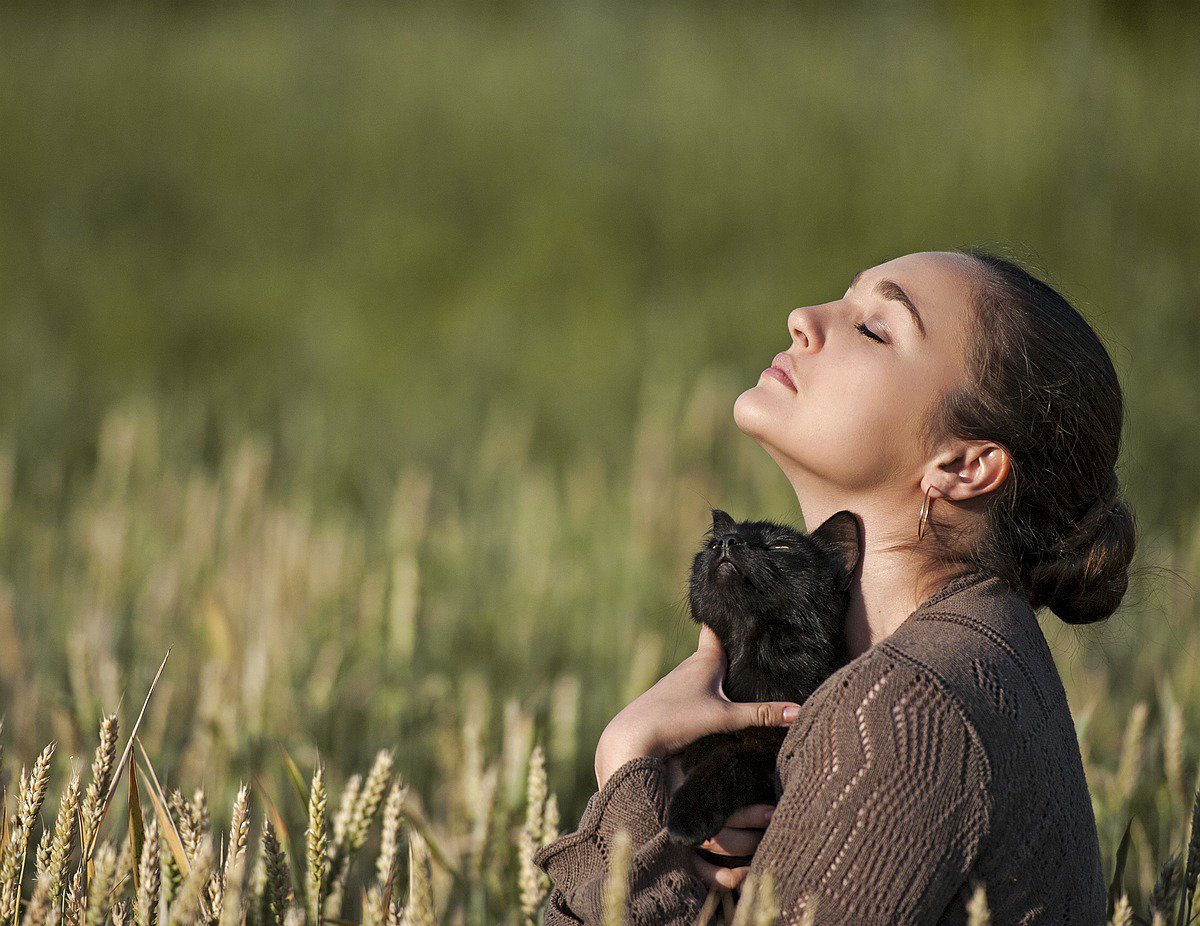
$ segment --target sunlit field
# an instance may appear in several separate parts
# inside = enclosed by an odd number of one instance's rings
[[[1200,770],[1200,458],[1196,444],[1200,221],[1200,60],[1185,52],[1198,20],[1158,8],[1133,22],[1085,5],[859,9],[565,3],[251,10],[146,6],[0,14],[0,422],[0,921],[114,923],[537,923],[547,886],[529,861],[535,848],[574,826],[594,785],[593,749],[606,721],[696,646],[684,596],[690,560],[715,504],[738,516],[798,521],[795,497],[770,459],[731,423],[732,401],[787,342],[787,311],[840,297],[855,271],[914,249],[1020,242],[1106,338],[1127,392],[1127,439],[1119,475],[1141,521],[1140,570],[1122,610],[1105,624],[1079,629],[1042,614],[1076,722],[1109,875],[1146,924],[1157,909],[1171,925],[1200,868],[1200,846],[1186,855]]]

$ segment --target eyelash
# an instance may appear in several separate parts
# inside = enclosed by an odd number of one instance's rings
[[[888,343],[885,341],[872,331],[863,323],[859,323],[854,326],[867,337],[882,344]]]

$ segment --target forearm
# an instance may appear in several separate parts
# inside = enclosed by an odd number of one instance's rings
[[[534,861],[550,877],[555,889],[551,904],[556,923],[600,923],[608,880],[608,860],[617,831],[628,831],[631,845],[627,902],[629,921],[632,925],[690,923],[702,904],[708,888],[692,870],[688,848],[670,842],[664,825],[667,791],[666,772],[661,758],[641,757],[623,763],[609,774],[600,790],[590,799],[577,831],[566,835],[540,850]]]

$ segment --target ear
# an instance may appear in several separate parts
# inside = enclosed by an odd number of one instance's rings
[[[713,526],[712,530],[714,534],[722,534],[732,530],[736,522],[729,514],[719,509],[711,509],[713,521]]]
[[[842,564],[842,589],[848,588],[861,554],[861,533],[857,517],[849,510],[842,510],[831,516],[811,533],[811,536],[819,539],[834,549]]]
[[[921,492],[931,488],[930,497],[943,497],[956,501],[964,501],[981,496],[1000,487],[1008,476],[1012,465],[1010,454],[1003,446],[991,441],[960,442],[947,448],[927,464],[920,483]]]

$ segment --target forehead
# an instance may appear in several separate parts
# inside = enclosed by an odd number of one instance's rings
[[[924,316],[928,315],[939,319],[960,314],[968,305],[974,273],[973,258],[952,252],[919,252],[901,256],[875,266],[863,272],[863,277],[872,282],[882,279],[891,279],[901,284]]]
[[[945,346],[965,344],[967,329],[971,316],[970,309],[975,272],[974,259],[969,256],[952,252],[918,252],[898,257],[863,271],[863,281],[873,286],[876,281],[886,279],[894,280],[905,290],[920,312],[931,341]]]

